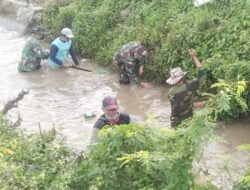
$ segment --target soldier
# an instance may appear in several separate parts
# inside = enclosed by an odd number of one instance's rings
[[[68,54],[70,54],[72,58],[75,65],[78,65],[79,63],[76,52],[75,51],[73,47],[72,40],[70,39],[74,38],[74,36],[71,29],[69,28],[63,28],[61,31],[61,35],[52,42],[50,50],[50,55],[48,61],[49,66],[53,68],[59,68],[64,67],[66,68],[71,66],[71,65],[66,63],[66,61]]]
[[[193,113],[193,108],[197,108],[202,107],[205,105],[205,101],[201,102],[193,103],[193,99],[194,93],[204,81],[206,77],[206,74],[205,69],[203,69],[194,49],[189,49],[189,53],[198,71],[197,77],[192,80],[188,81],[186,81],[186,72],[183,72],[181,68],[177,67],[171,70],[170,73],[170,78],[166,80],[166,83],[173,85],[169,90],[168,95],[171,105],[171,118],[170,116],[171,123],[171,127],[175,127],[181,123],[184,120],[190,117],[192,117]]]
[[[41,59],[48,59],[49,53],[45,51],[43,51],[41,46],[40,43],[40,39],[41,41],[44,37],[45,31],[39,26],[32,28],[32,34],[31,36],[26,43],[23,49],[22,53],[22,57],[20,63],[19,61],[18,70],[20,72],[27,72],[34,71],[40,68],[41,66]]]
[[[97,139],[97,135],[98,131],[102,129],[104,126],[109,125],[111,126],[114,125],[129,124],[130,122],[130,117],[128,114],[120,112],[118,110],[119,107],[116,99],[110,96],[106,96],[102,101],[102,109],[104,113],[104,114],[100,116],[94,125],[91,139],[91,143],[95,142]]]
[[[116,65],[118,66],[119,76],[120,77],[119,82],[122,84],[130,84],[131,81],[135,81],[133,82],[140,84],[144,87],[149,87],[149,83],[141,82],[140,78],[144,71],[144,65],[146,64],[147,60],[147,51],[144,46],[137,42],[131,42],[129,43],[124,45],[114,54],[113,59]]]

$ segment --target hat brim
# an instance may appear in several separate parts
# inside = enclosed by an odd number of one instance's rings
[[[171,85],[175,85],[176,84],[185,76],[187,72],[183,72],[185,73],[181,76],[176,78],[171,78],[171,77],[166,80],[166,83]]]
[[[106,110],[118,109],[118,106],[116,105],[110,105],[104,108]]]
[[[70,38],[74,38],[75,37],[72,33],[72,35],[66,35],[66,37]]]

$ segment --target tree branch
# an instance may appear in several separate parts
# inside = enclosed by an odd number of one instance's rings
[[[17,107],[17,103],[21,100],[22,100],[25,95],[29,93],[29,91],[27,90],[23,90],[22,88],[22,90],[18,95],[17,97],[12,100],[8,101],[5,105],[2,111],[2,114],[5,115],[6,115],[8,111],[15,107]]]

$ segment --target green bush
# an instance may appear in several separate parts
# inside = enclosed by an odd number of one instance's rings
[[[68,184],[72,168],[70,163],[74,154],[67,148],[63,146],[55,146],[53,141],[55,137],[55,131],[46,132],[41,135],[25,135],[17,129],[12,128],[10,124],[6,120],[1,117],[0,121],[0,188],[3,189],[52,189],[64,190],[69,189]]]
[[[123,189],[129,189],[133,190],[144,189],[165,189],[188,190],[194,187],[192,171],[192,162],[199,150],[210,134],[209,131],[211,124],[207,122],[201,117],[197,117],[186,123],[181,129],[177,130],[164,128],[160,129],[133,124],[127,125],[121,125],[114,128],[107,127],[99,132],[100,140],[99,142],[91,146],[89,150],[84,153],[84,158],[79,164],[73,176],[71,185],[72,189]]]
[[[218,93],[214,95],[212,94],[206,94],[210,96],[207,107],[210,109],[210,116],[215,120],[225,121],[229,120],[236,119],[245,114],[246,116],[248,113],[249,109],[246,98],[247,94],[247,82],[244,80],[239,81],[235,82],[227,82],[223,80],[219,80],[219,82],[212,85],[212,88],[216,88],[217,92]]]

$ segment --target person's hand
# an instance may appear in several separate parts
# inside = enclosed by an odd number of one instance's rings
[[[141,82],[141,87],[146,88],[151,88],[152,86],[152,84],[147,82]]]
[[[62,66],[64,68],[68,68],[72,66],[72,64],[68,63],[63,63]]]
[[[196,109],[197,109],[205,107],[205,106],[207,102],[206,100],[202,101],[193,103],[193,108]]]
[[[195,50],[196,49],[191,48],[188,50],[190,55],[192,58],[197,56],[197,54]]]

